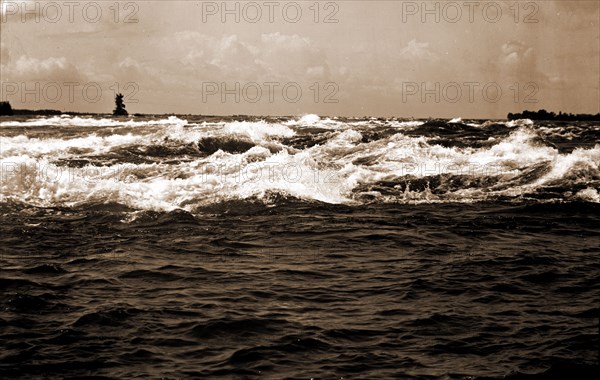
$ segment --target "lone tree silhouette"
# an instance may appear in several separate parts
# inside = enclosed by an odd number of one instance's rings
[[[123,101],[123,97],[124,97],[121,93],[117,93],[115,97],[115,101],[116,107],[114,111],[113,110],[113,115],[118,116],[128,116],[128,113],[126,109],[125,110],[125,105]]]
[[[13,111],[11,106],[9,102],[3,102],[0,102],[0,115],[13,115]]]

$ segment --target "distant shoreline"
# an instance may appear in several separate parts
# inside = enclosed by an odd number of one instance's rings
[[[12,115],[0,113],[0,116],[55,116],[65,115],[82,116],[97,116],[114,118],[157,117],[167,117],[174,116],[178,117],[182,116],[205,117],[209,118],[222,117],[250,116],[254,118],[268,117],[269,118],[292,118],[298,115],[215,115],[193,114],[183,114],[169,113],[153,114],[137,113],[126,116],[116,116],[111,113],[81,112],[56,110],[50,109],[35,110],[25,109],[12,109]],[[509,113],[505,119],[481,118],[465,118],[465,120],[506,120],[511,121],[521,119],[527,119],[539,121],[600,121],[600,113],[596,114],[575,114],[559,112],[558,114],[544,110],[536,111],[526,111],[519,113]],[[442,120],[446,119],[450,120],[454,118],[412,117],[401,117],[397,116],[383,117],[370,116],[350,117],[336,116],[345,119],[362,119],[366,118],[389,119],[407,119],[418,120],[435,119]],[[322,117],[333,117],[335,116],[318,115]]]
[[[544,110],[543,109],[538,111],[524,111],[521,113],[516,113],[514,114],[510,113],[507,115],[507,119],[510,120],[527,119],[541,121],[600,121],[600,113],[595,115],[587,114],[575,114],[559,112],[558,114]]]

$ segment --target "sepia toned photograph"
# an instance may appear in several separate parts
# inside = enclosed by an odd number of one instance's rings
[[[193,1],[189,0],[0,0],[0,379],[165,379],[288,379],[595,380],[600,378],[600,4],[599,0],[256,0]]]

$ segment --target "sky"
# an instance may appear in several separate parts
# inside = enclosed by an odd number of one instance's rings
[[[576,113],[600,113],[600,1],[571,0],[513,1],[381,1],[359,0],[333,1],[14,1],[0,0],[0,101],[10,101],[13,108],[48,109],[83,112],[113,112],[115,92],[123,92],[129,113],[168,113],[222,115],[293,115],[314,114],[338,116],[505,118],[508,112],[543,109]]]

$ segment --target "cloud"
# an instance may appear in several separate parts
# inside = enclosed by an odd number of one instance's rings
[[[246,42],[241,40],[237,35],[227,35],[219,37],[206,35],[195,31],[176,32],[175,35],[163,39],[161,44],[162,56],[166,57],[164,75],[177,80],[184,79],[184,84],[190,85],[190,79],[204,81],[256,80],[260,70],[254,62],[258,50]],[[173,62],[183,69],[176,72],[171,70]],[[181,75],[186,76],[186,78],[179,77]]]
[[[4,94],[6,100],[10,101],[17,108],[43,109],[47,108],[67,110],[72,110],[75,104],[81,107],[93,107],[102,103],[95,100],[98,95],[102,99],[102,90],[98,90],[84,93],[83,89],[90,83],[87,78],[76,65],[72,63],[65,57],[57,57],[39,58],[21,54],[17,59],[13,58],[2,66],[2,74],[3,84],[9,85],[11,90]],[[93,111],[102,110],[98,108]]]
[[[327,61],[327,57],[323,50],[316,48],[310,39],[295,34],[291,35],[287,35],[276,32],[261,35],[259,54],[257,54],[257,63],[261,65],[267,72],[283,80],[297,81],[312,80],[318,80],[327,81],[330,75],[330,69]]]
[[[314,47],[310,39],[295,34],[291,35],[276,33],[261,34],[258,39],[248,40],[234,34],[217,37],[193,31],[182,31],[169,38],[165,37],[162,43],[162,56],[169,57],[170,64],[176,61],[183,70],[175,71],[165,71],[165,75],[173,77],[175,81],[185,80],[187,86],[193,85],[192,81],[224,81],[229,83],[234,81],[247,82],[293,81],[297,82],[323,80],[329,77],[330,73],[326,54],[321,50]]]
[[[49,82],[53,81],[60,82],[81,82],[85,79],[76,66],[72,64],[64,57],[51,57],[44,59],[40,59],[23,55],[16,60],[3,65],[3,75],[7,80],[18,81],[44,81]]]
[[[114,64],[110,73],[111,75],[111,80],[122,85],[132,82],[144,86],[144,88],[149,88],[164,85],[164,83],[161,79],[161,75],[158,69],[147,63],[142,63],[128,56],[119,62]]]
[[[294,54],[295,55],[299,53],[309,53],[311,54],[316,52],[316,50],[312,48],[312,44],[309,38],[299,36],[298,34],[290,35],[281,34],[280,32],[273,32],[275,33],[261,34],[261,42],[264,47],[268,48],[269,51],[277,54],[282,53]]]
[[[574,84],[579,80],[569,78],[570,71],[561,70],[561,66],[554,60],[545,59],[544,46],[538,46],[534,47],[521,41],[510,41],[501,45],[497,61],[488,65],[496,70],[491,81],[501,81],[505,87],[514,90],[516,85],[525,90],[521,91],[521,95],[528,93],[528,89],[537,88],[534,98],[542,101],[561,97],[569,88],[582,87]],[[570,67],[574,64],[569,62]]]
[[[524,43],[516,41],[512,41],[502,45],[501,49],[502,51],[502,63],[513,69],[519,70],[524,66],[530,66],[534,64],[534,52],[533,48],[526,46]]]
[[[559,85],[563,82],[558,74],[551,75],[541,70],[538,63],[536,51],[534,48],[520,41],[510,41],[501,45],[501,51],[499,61],[501,70],[503,75],[501,77],[507,80],[513,80],[519,83],[523,83],[534,82],[541,86],[549,87]]]
[[[412,60],[426,60],[430,61],[437,60],[438,56],[430,50],[428,42],[421,43],[416,41],[416,39],[412,39],[414,40],[409,41],[408,45],[400,51],[400,55],[403,59]]]

